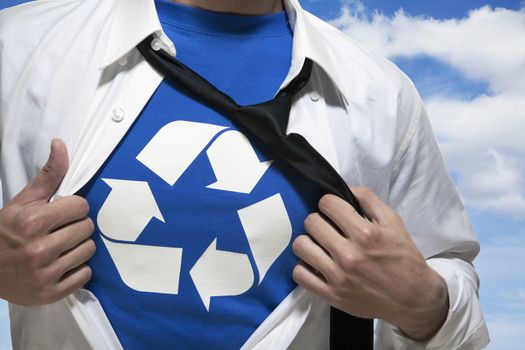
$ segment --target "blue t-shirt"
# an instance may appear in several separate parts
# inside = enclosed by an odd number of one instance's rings
[[[0,10],[11,7],[15,6],[28,2],[32,1],[30,0],[1,0],[0,3]]]
[[[124,349],[236,349],[241,347],[255,330],[295,287],[291,274],[297,260],[291,250],[291,241],[303,231],[303,221],[313,207],[316,194],[305,184],[291,174],[249,135],[244,135],[225,117],[188,97],[164,80],[125,137],[98,173],[79,193],[87,198],[96,229],[93,236],[98,249],[90,263],[94,277],[87,286],[99,299]],[[199,73],[242,105],[259,103],[272,98],[287,75],[291,58],[292,35],[285,12],[262,16],[246,16],[215,13],[164,1],[156,1],[162,26],[177,48],[177,58]]]

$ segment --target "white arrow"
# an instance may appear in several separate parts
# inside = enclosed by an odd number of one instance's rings
[[[286,248],[289,244],[292,236],[292,226],[280,193],[266,199],[239,210],[238,214],[249,243],[255,261],[259,272],[259,284],[260,284],[271,266]]]
[[[253,284],[254,280],[254,274],[248,256],[244,254],[217,250],[216,247],[217,239],[215,239],[191,269],[190,274],[200,296],[207,310],[209,311],[211,297],[222,296],[233,296],[241,294],[249,290]]]
[[[207,186],[208,188],[249,194],[262,177],[273,161],[260,162],[254,150],[249,141],[240,131],[231,130],[223,133],[214,142],[207,151],[208,156],[217,180],[218,181]]]
[[[107,248],[124,283],[131,288],[143,292],[149,292],[171,294],[178,294],[182,255],[183,250],[178,248],[138,245],[126,243],[118,243],[112,242],[102,237],[102,239]]]
[[[136,240],[149,222],[154,217],[163,222],[164,219],[149,186],[148,182],[111,179],[101,179],[113,189],[106,199],[97,215],[97,223],[100,230],[103,234],[112,239],[132,242]]]
[[[175,121],[166,125],[156,134],[139,154],[136,159],[142,163],[170,185],[173,186],[179,178],[209,143],[215,135],[226,127],[210,124],[185,121]]]

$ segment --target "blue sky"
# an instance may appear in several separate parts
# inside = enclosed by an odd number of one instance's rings
[[[401,8],[411,15],[419,15],[430,16],[437,19],[448,18],[460,18],[467,15],[470,10],[487,5],[494,7],[502,7],[517,10],[520,8],[520,0],[505,0],[495,1],[473,0],[464,1],[450,0],[443,0],[439,1],[431,0],[396,1],[378,0],[365,0],[363,2],[370,13],[376,10],[387,15],[392,15]],[[345,5],[352,5],[356,1],[348,0],[302,0],[303,7],[324,19],[329,20],[339,16],[341,7]]]
[[[482,251],[475,263],[481,279],[481,300],[491,334],[492,342],[488,349],[501,350],[516,349],[525,331],[525,275],[522,269],[525,264],[525,193],[525,140],[522,135],[525,125],[525,2],[517,0],[483,1],[425,0],[409,1],[374,0],[302,0],[304,7],[396,63],[413,79],[424,100],[448,166],[468,210],[482,245]],[[6,305],[0,302],[0,350],[9,350]],[[22,1],[17,0],[0,0],[0,8]]]

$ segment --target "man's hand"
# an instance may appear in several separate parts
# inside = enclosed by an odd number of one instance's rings
[[[363,188],[353,188],[352,190],[370,221],[360,216],[350,204],[336,196],[326,195],[319,202],[320,213],[311,214],[305,221],[305,229],[308,234],[300,236],[293,242],[293,251],[302,260],[293,270],[293,278],[299,284],[322,297],[331,305],[341,310],[356,316],[366,318],[380,318],[398,327],[411,338],[422,341],[430,339],[440,328],[446,318],[448,307],[448,295],[446,285],[439,275],[428,266],[409,235],[400,217],[370,190]]]
[[[95,252],[94,242],[89,239],[94,229],[93,223],[87,216],[89,209],[86,199],[76,196],[69,196],[47,203],[61,183],[69,166],[66,145],[57,139],[52,141],[50,157],[39,173],[17,196],[0,211],[0,297],[14,303],[24,305],[38,305],[52,303],[72,293],[91,279],[91,269],[84,264]]]

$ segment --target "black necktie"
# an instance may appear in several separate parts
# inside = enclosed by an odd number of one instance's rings
[[[311,74],[313,62],[307,58],[299,74],[273,99],[263,103],[249,106],[240,106],[229,96],[219,90],[205,79],[192,70],[163,51],[152,49],[151,44],[155,37],[151,36],[140,43],[137,47],[146,60],[159,72],[175,86],[180,90],[232,120],[237,126],[247,130],[270,149],[274,156],[288,166],[298,175],[310,182],[324,193],[329,193],[337,195],[351,204],[357,212],[363,215],[361,207],[343,179],[322,155],[314,149],[302,135],[294,133],[286,134],[288,119],[291,108],[293,96],[307,84]],[[364,320],[347,314],[332,307],[330,318],[330,349],[335,350],[344,350],[353,349],[360,350],[373,349],[373,325],[372,320]]]

